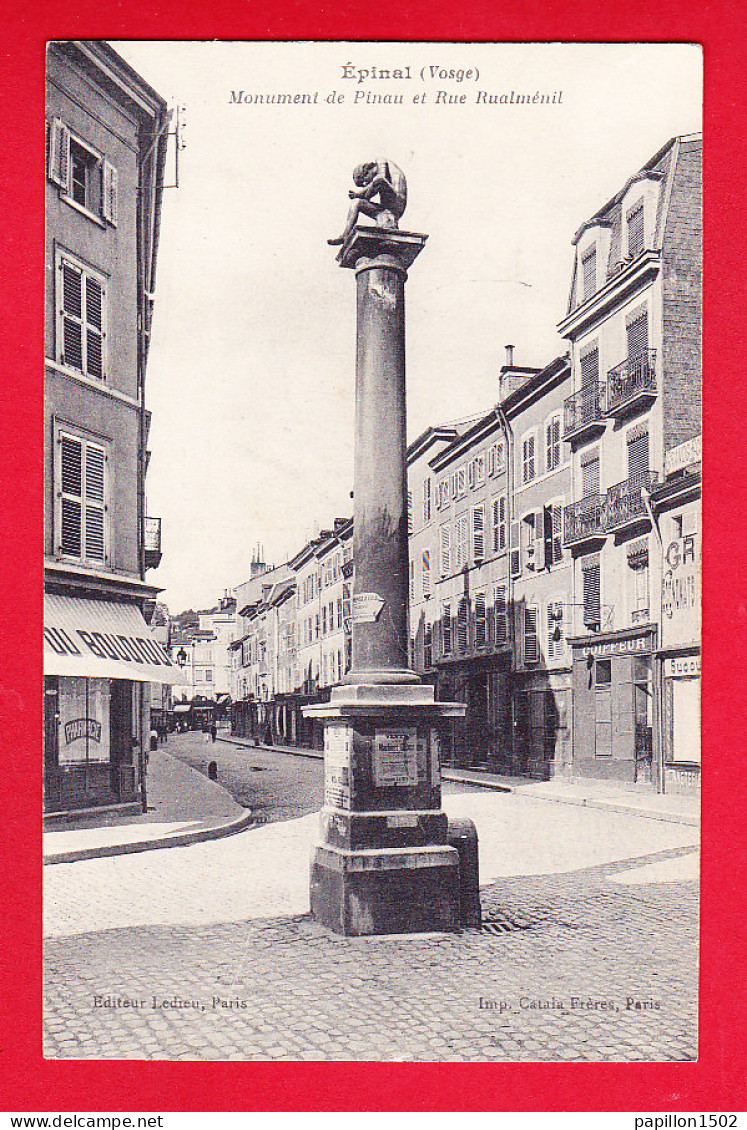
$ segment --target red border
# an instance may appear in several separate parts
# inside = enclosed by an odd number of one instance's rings
[[[745,1110],[744,1003],[747,999],[744,956],[745,885],[741,762],[745,745],[745,697],[740,692],[747,599],[742,598],[746,539],[739,497],[744,495],[745,321],[743,278],[747,229],[743,214],[728,207],[740,194],[746,161],[743,0],[629,0],[613,9],[594,0],[563,4],[532,0],[497,11],[481,0],[456,5],[412,0],[409,6],[326,4],[321,11],[304,0],[266,0],[252,8],[242,0],[217,0],[209,5],[163,0],[155,7],[138,0],[115,6],[79,0],[74,13],[58,0],[43,3],[7,6],[3,16],[1,170],[8,249],[1,262],[4,321],[5,398],[1,416],[0,470],[7,485],[0,511],[6,528],[1,542],[7,598],[0,635],[0,704],[6,856],[1,874],[4,926],[1,1047],[2,1110],[360,1110]],[[47,1062],[40,1057],[40,820],[42,413],[43,175],[40,165],[45,41],[49,38],[270,38],[488,40],[624,40],[693,41],[704,44],[706,76],[705,505],[704,830],[700,1060],[695,1064],[614,1065],[209,1063]]]

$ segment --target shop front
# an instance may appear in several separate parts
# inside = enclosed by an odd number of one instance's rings
[[[662,698],[663,783],[665,792],[691,794],[699,792],[701,764],[700,690],[701,676],[700,625],[700,581],[701,559],[699,531],[672,540],[664,545],[662,585],[662,636],[660,653]]]
[[[513,711],[513,758],[503,771],[545,780],[567,773],[570,769],[571,749],[571,698],[570,675],[566,672],[545,671],[529,674],[515,673],[512,701]]]
[[[574,776],[608,780],[637,785],[647,789],[661,788],[654,739],[656,718],[653,658],[656,650],[656,626],[648,625],[615,633],[600,633],[571,640],[573,660],[573,749],[572,772]]]
[[[509,657],[506,653],[447,663],[439,666],[436,684],[437,701],[450,701],[464,703],[467,708],[464,718],[451,719],[444,725],[441,743],[443,763],[461,767],[488,767],[498,771],[507,771],[511,758],[512,739],[511,724]]]
[[[141,802],[145,795],[144,787],[150,726],[150,683],[177,683],[178,675],[166,652],[152,634],[137,605],[48,594],[45,598],[44,643],[45,690],[44,697],[44,760],[45,812],[52,813]]]

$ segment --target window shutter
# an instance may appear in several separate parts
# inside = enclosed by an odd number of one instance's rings
[[[534,524],[534,566],[537,571],[545,568],[545,511],[542,508],[535,513]],[[549,565],[552,561],[548,559],[547,564]]]
[[[598,557],[582,562],[584,626],[589,627],[598,627],[601,621],[600,588],[600,566]]]
[[[538,611],[536,607],[532,607],[526,606],[524,612],[524,662],[528,664],[537,662],[539,658],[539,644],[537,631],[538,627]]]
[[[450,603],[445,602],[442,607],[442,630],[441,628],[443,653],[446,654],[450,652],[452,648],[452,637],[451,624]]]
[[[82,538],[81,534],[83,505],[83,446],[81,441],[63,434],[60,439],[60,481],[61,493],[60,524],[60,549],[63,554],[80,558],[82,551]]]
[[[556,503],[552,505],[550,514],[552,547],[551,557],[552,563],[557,563],[562,559],[563,525],[563,508],[561,503]]]
[[[70,136],[68,128],[60,119],[55,117],[51,123],[48,158],[48,177],[64,191],[68,191],[69,183],[70,153]]]
[[[581,356],[580,363],[582,388],[589,389],[590,386],[595,386],[598,381],[599,373],[599,357],[598,348],[594,347]]]
[[[628,434],[627,441],[628,463],[628,477],[632,478],[649,470],[649,435],[647,430],[634,429]]]
[[[422,588],[424,597],[430,596],[431,592],[430,563],[430,550],[426,547],[422,553]]]
[[[494,616],[494,640],[496,645],[501,645],[506,642],[507,632],[507,617],[506,594],[506,586],[502,584],[494,586],[493,594]]]
[[[413,504],[412,491],[407,490],[407,512],[408,534],[410,537],[413,533]]]
[[[599,458],[597,454],[586,459],[581,468],[582,474],[582,497],[586,498],[590,496],[599,494],[600,480],[600,475]]]
[[[488,451],[487,468],[487,473],[490,478],[495,472],[495,459],[496,449],[494,444]]]
[[[441,526],[440,556],[441,576],[444,577],[449,575],[451,571],[450,532],[450,526],[447,524]]]
[[[593,247],[586,252],[582,258],[583,288],[583,297],[586,298],[593,294],[596,290],[596,247]]]
[[[475,647],[480,648],[484,648],[487,642],[486,621],[486,598],[484,592],[475,592]]]
[[[548,637],[548,658],[558,658],[562,655],[564,648],[564,628],[563,624],[564,612],[562,602],[554,602],[547,605]]]
[[[431,480],[428,476],[423,483],[423,518],[424,522],[429,522],[431,515]]]
[[[103,375],[103,308],[104,294],[102,286],[95,278],[88,276],[85,283],[86,307],[86,370],[88,374],[100,379]]]
[[[474,488],[476,480],[476,464],[475,460],[471,460],[468,465],[468,484],[470,489]]]
[[[473,561],[480,561],[484,559],[484,504],[473,508],[472,514],[473,536]]]
[[[648,349],[648,323],[647,314],[645,311],[626,326],[627,340],[627,353],[629,359],[637,358],[647,353]]]
[[[73,264],[63,260],[61,266],[60,308],[61,312],[61,362],[82,371],[83,367],[83,340],[82,331],[83,309],[83,272]]]
[[[520,574],[521,570],[521,557],[519,521],[511,522],[510,529],[510,571],[512,576],[516,576]]]
[[[628,255],[633,256],[639,254],[644,248],[644,206],[642,201],[628,212],[627,219],[627,231]]]
[[[464,597],[459,600],[457,619],[457,648],[460,653],[466,652],[468,648],[469,638],[469,623],[468,619],[469,611],[468,599]]]
[[[113,226],[117,226],[118,210],[118,173],[116,168],[104,159],[102,170],[102,213],[105,220]]]

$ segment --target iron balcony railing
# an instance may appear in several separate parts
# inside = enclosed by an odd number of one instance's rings
[[[603,422],[605,399],[605,387],[599,380],[584,386],[577,392],[565,400],[564,407],[564,437],[569,438],[582,432],[587,429]]]
[[[144,521],[144,542],[145,568],[157,568],[161,561],[162,556],[161,545],[161,518],[146,517]]]
[[[606,499],[604,495],[593,494],[567,506],[564,512],[564,544],[569,545],[589,539],[606,536]]]
[[[630,357],[608,372],[606,404],[606,413],[611,414],[642,397],[651,398],[656,396],[656,350],[650,349],[638,355]]]
[[[608,488],[606,496],[606,526],[608,531],[618,530],[647,515],[643,492],[649,490],[658,480],[657,472],[643,471],[634,474],[622,482]]]

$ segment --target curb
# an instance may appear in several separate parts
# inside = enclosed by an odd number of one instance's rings
[[[51,865],[74,862],[121,855],[139,853],[158,849],[188,846],[192,844],[227,837],[243,831],[255,825],[252,813],[250,809],[243,815],[226,824],[210,828],[147,840],[104,845],[97,847],[66,851],[53,855],[43,857],[43,865]]]

